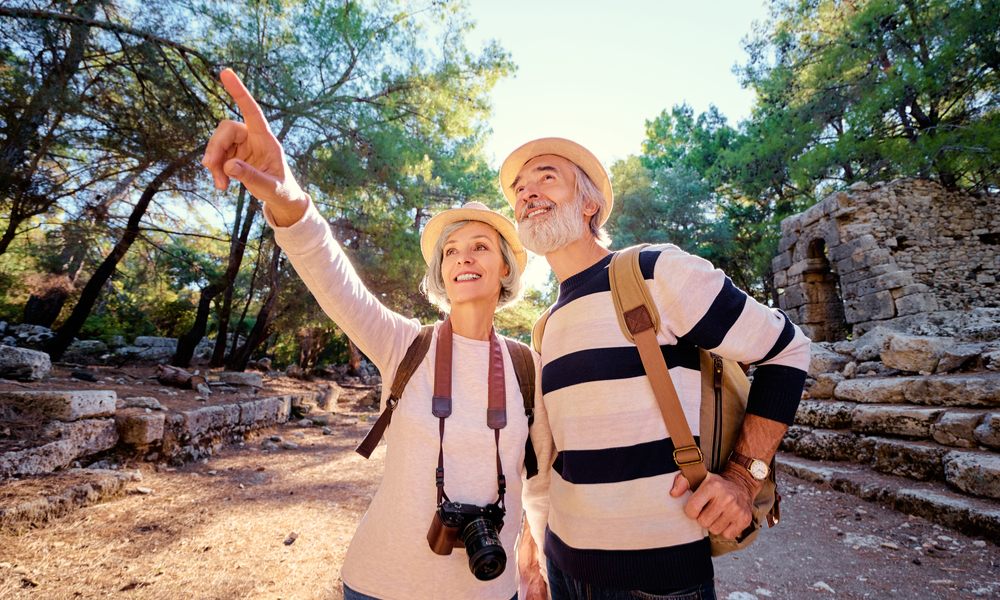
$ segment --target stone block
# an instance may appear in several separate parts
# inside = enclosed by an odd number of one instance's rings
[[[880,356],[885,340],[896,332],[895,331],[884,327],[875,327],[858,338],[855,342],[856,351],[855,356],[856,360],[860,362],[878,360]]]
[[[916,294],[923,294],[929,292],[930,288],[923,284],[913,284],[911,285],[907,285],[903,287],[891,290],[893,295],[893,298],[897,300],[909,296]]]
[[[839,373],[822,373],[816,379],[816,383],[809,388],[809,394],[811,398],[820,398],[818,399],[832,398],[836,385],[840,382],[844,380],[844,376]]]
[[[855,284],[853,288],[855,295],[862,296],[884,291],[890,291],[902,288],[913,283],[912,275],[908,272],[900,270],[875,277],[871,277],[860,281]]]
[[[51,362],[48,354],[31,349],[0,345],[0,377],[21,381],[37,381],[48,375],[51,368]]]
[[[908,372],[933,372],[944,353],[956,345],[952,338],[925,336],[915,336],[899,333],[895,333],[886,339],[881,355],[882,362],[890,368]]]
[[[941,357],[935,371],[937,373],[946,373],[958,370],[963,368],[967,368],[979,358],[985,349],[985,344],[959,344],[946,350]]]
[[[786,271],[779,271],[775,272],[774,271],[773,282],[774,287],[780,289],[785,287],[788,283]]]
[[[989,498],[1000,499],[1000,456],[991,453],[964,451],[951,451],[943,458],[946,479],[948,483],[966,493]]]
[[[145,410],[136,408],[119,411],[115,415],[115,420],[120,440],[128,444],[139,446],[146,446],[161,441],[164,435],[165,423],[165,415],[160,412],[146,414]]]
[[[802,306],[808,302],[808,298],[805,290],[802,284],[797,284],[786,287],[782,295],[784,299],[783,304],[786,309],[793,309]]]
[[[808,370],[808,376],[816,380],[820,374],[837,372],[841,371],[850,359],[847,357],[829,350],[817,344],[812,344],[810,351],[810,364]]]
[[[800,438],[797,442],[795,450],[797,455],[806,458],[821,460],[850,461],[856,461],[859,447],[857,437],[849,431],[835,430],[823,430],[817,429]]]
[[[24,450],[0,454],[0,478],[16,475],[37,475],[68,467],[73,460],[113,448],[119,440],[117,429],[113,419],[89,419],[70,423],[55,422],[45,430],[45,436],[59,440],[40,446]]]
[[[192,411],[181,411],[184,421],[182,431],[194,437],[211,430],[216,430],[223,426],[225,418],[225,414],[221,406],[211,406]]]
[[[230,384],[259,388],[263,387],[263,376],[261,373],[249,372],[231,372],[225,371],[218,374],[220,382]]]
[[[783,219],[780,224],[782,235],[783,236],[800,233],[802,229],[802,219],[801,214],[796,214]]]
[[[790,268],[792,264],[792,253],[789,251],[780,254],[772,260],[772,271],[776,273]]]
[[[928,438],[931,434],[931,429],[945,410],[941,408],[922,408],[896,405],[892,406],[864,405],[856,407],[853,413],[851,429],[857,433],[902,436],[916,438]]]
[[[938,304],[936,299],[928,294],[920,293],[900,297],[895,300],[897,315],[903,316],[906,315],[933,312],[938,309]]]
[[[906,401],[905,389],[910,379],[904,378],[881,379],[871,378],[847,380],[838,383],[834,391],[834,397],[840,400],[847,400],[860,403],[873,404],[898,404]]]
[[[152,347],[169,349],[171,353],[176,352],[178,341],[176,338],[167,338],[147,336],[139,336],[134,339],[133,346],[149,348]]]
[[[140,347],[138,346],[128,346],[117,349],[118,354],[124,356],[129,356],[146,360],[165,360],[171,357],[176,352],[167,347],[147,346]]]
[[[859,455],[859,462],[870,464],[872,468],[878,471],[922,481],[944,479],[944,468],[942,459],[950,451],[933,443],[891,439],[875,437],[861,439],[862,451]]]
[[[932,438],[940,444],[953,447],[968,448],[975,448],[976,442],[975,430],[982,421],[984,416],[982,412],[975,412],[952,409],[946,411],[941,417],[937,423],[932,426],[931,431]]]
[[[801,214],[802,218],[801,225],[805,229],[825,216],[824,206],[822,202],[821,202],[810,207]]]
[[[905,395],[907,401],[916,404],[973,407],[1000,407],[1000,373],[975,373],[955,375],[905,378]]]
[[[845,319],[850,323],[858,323],[875,320],[891,319],[895,314],[895,305],[890,291],[884,291],[845,300]]]
[[[877,242],[873,236],[869,234],[847,242],[842,243],[835,248],[831,248],[829,252],[829,259],[834,262],[839,262],[850,257],[855,254],[874,249],[878,247]]]
[[[803,399],[800,403],[795,416],[795,424],[830,430],[843,429],[851,427],[852,415],[857,405],[853,403],[822,400]]]
[[[116,409],[116,395],[115,391],[95,390],[91,391],[20,391],[0,392],[0,399],[11,403],[28,412],[39,414],[51,419],[68,422],[83,419],[112,416]]]
[[[796,451],[799,440],[808,435],[813,431],[809,427],[792,424],[787,430],[780,443],[780,449],[785,451],[792,452]]]
[[[974,430],[975,440],[980,444],[995,449],[1000,449],[1000,413],[992,412],[984,415],[982,423]]]
[[[837,262],[837,273],[850,273],[877,266],[893,265],[893,260],[890,250],[883,248],[876,248],[853,254],[849,257]]]

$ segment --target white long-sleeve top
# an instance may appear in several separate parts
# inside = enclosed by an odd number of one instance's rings
[[[348,548],[341,574],[344,583],[356,591],[384,600],[473,598],[487,600],[509,600],[518,589],[517,550],[522,509],[526,505],[533,536],[541,547],[548,507],[544,493],[523,506],[521,498],[525,442],[528,432],[520,390],[506,346],[501,344],[505,367],[507,426],[500,432],[500,454],[507,483],[506,514],[500,536],[508,561],[502,576],[487,582],[477,580],[470,570],[466,550],[459,548],[446,557],[432,552],[426,538],[436,507],[435,473],[439,444],[439,419],[431,414],[438,323],[427,355],[410,379],[386,432],[386,464],[382,483]],[[384,408],[397,367],[420,328],[420,323],[388,310],[367,290],[312,203],[300,221],[288,227],[277,227],[266,208],[264,216],[275,231],[275,239],[323,309],[375,365],[383,376],[382,404]],[[496,447],[493,432],[486,425],[489,342],[453,336],[452,374],[453,414],[446,419],[444,442],[445,491],[452,501],[483,506],[497,501]],[[547,452],[539,452],[540,478],[548,479],[551,457]],[[536,422],[547,428],[548,418],[536,411]],[[534,368],[538,369],[538,355],[534,355]],[[541,385],[536,386],[538,400],[541,395]]]

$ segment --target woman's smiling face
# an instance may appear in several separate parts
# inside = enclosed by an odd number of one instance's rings
[[[441,272],[452,308],[459,304],[491,300],[494,305],[498,302],[501,289],[501,278],[509,274],[509,270],[504,263],[501,251],[499,232],[482,222],[474,221],[453,232],[443,245]]]

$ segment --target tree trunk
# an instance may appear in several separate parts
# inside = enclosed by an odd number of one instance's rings
[[[224,365],[224,361],[232,303],[235,280],[235,276],[233,281],[226,287],[222,306],[217,314],[218,326],[215,346],[210,362],[210,366],[217,367]],[[240,234],[239,223],[241,219],[246,193],[246,187],[241,183],[231,239],[230,258],[231,262],[237,249]]]
[[[171,364],[178,367],[188,367],[193,356],[195,348],[204,336],[206,331],[212,301],[234,281],[242,261],[247,239],[258,204],[256,199],[251,195],[251,200],[249,204],[240,237],[231,254],[228,266],[223,275],[201,290],[196,318],[191,330],[179,338],[177,350],[172,359]]]
[[[269,268],[270,282],[270,288],[263,304],[257,316],[256,323],[249,334],[245,343],[231,356],[228,368],[233,371],[245,371],[251,355],[272,333],[272,325],[277,315],[275,311],[279,295],[278,276],[278,268],[282,249],[275,244]]]
[[[360,363],[362,354],[355,344],[349,338],[349,346],[350,354],[347,374],[353,376],[359,376]]]
[[[59,360],[85,322],[98,298],[104,285],[113,275],[117,266],[139,234],[141,221],[153,197],[167,180],[196,157],[204,153],[205,146],[203,145],[193,151],[173,161],[162,170],[145,189],[130,216],[121,239],[97,269],[84,288],[80,298],[67,320],[48,344],[46,350],[53,361]]]

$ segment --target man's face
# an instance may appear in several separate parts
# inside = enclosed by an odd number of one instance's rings
[[[552,155],[543,155],[528,161],[520,170],[512,185],[517,201],[515,207],[519,237],[526,248],[541,256],[574,242],[586,233],[588,216],[584,215],[583,202],[576,194],[576,172],[571,162],[564,158]]]

